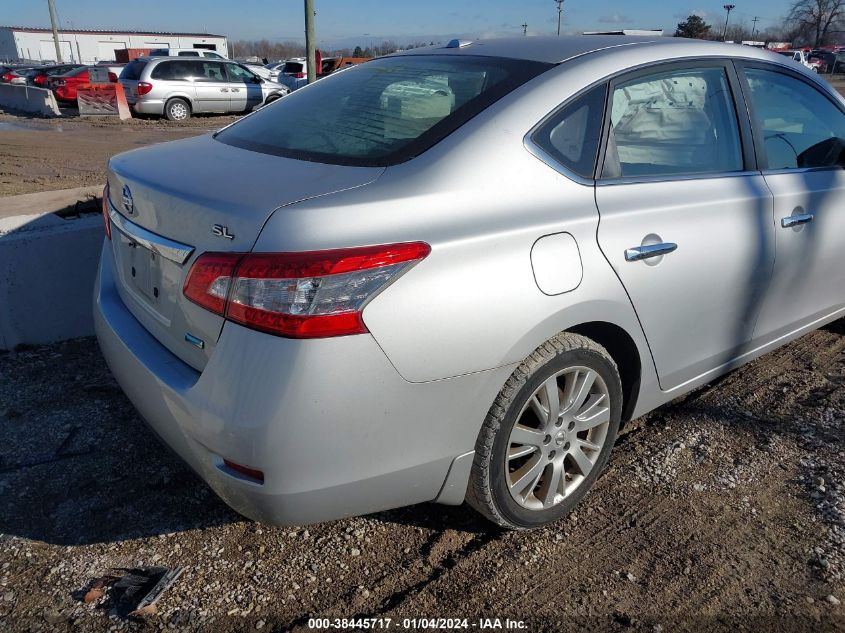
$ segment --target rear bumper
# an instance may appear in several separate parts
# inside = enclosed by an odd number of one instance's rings
[[[131,109],[141,114],[158,115],[164,115],[164,101],[160,99],[138,100],[137,98],[134,103],[129,103]]]
[[[101,349],[118,382],[148,424],[173,449],[234,509],[252,519],[275,524],[305,524],[372,512],[436,499],[443,489],[442,501],[460,503],[468,481],[467,458],[488,409],[510,370],[504,369],[426,383],[409,383],[400,377],[371,336],[363,335],[306,341],[278,338],[226,323],[211,360],[200,374],[167,351],[135,319],[121,301],[114,284],[111,249],[104,248],[94,296],[95,326]],[[241,478],[223,465],[223,458],[264,471],[263,486]],[[447,479],[453,460],[463,455]]]

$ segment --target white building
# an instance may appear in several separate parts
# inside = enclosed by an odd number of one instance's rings
[[[228,48],[226,36],[198,33],[180,33],[133,31],[83,30],[62,30],[58,32],[63,61],[91,64],[101,61],[111,61],[115,59],[115,49],[138,48],[192,48],[213,50],[228,58]],[[56,61],[56,50],[51,29],[0,26],[0,61]]]

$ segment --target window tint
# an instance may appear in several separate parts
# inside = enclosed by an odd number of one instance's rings
[[[191,51],[180,51],[177,56],[194,57],[198,57],[200,56],[199,52]]]
[[[189,62],[173,61],[166,61],[158,64],[154,67],[150,75],[152,79],[171,80],[186,80],[196,75],[198,69],[197,64]]]
[[[224,64],[220,62],[208,61],[204,61],[200,63],[196,63],[197,69],[195,72],[196,81],[227,82],[227,79]]]
[[[779,72],[746,68],[745,72],[751,89],[751,100],[758,124],[762,128],[769,169],[780,169],[839,166],[845,164],[845,117],[839,108],[820,92],[805,82]]]
[[[236,64],[226,64],[229,75],[229,81],[233,83],[254,83],[255,75],[250,71]]]
[[[135,81],[140,80],[141,75],[147,63],[146,61],[135,59],[126,64],[120,75],[120,79]]]
[[[286,62],[283,69],[283,73],[290,73],[294,74],[297,73],[304,72],[304,63],[300,62]]]
[[[614,88],[611,103],[611,125],[605,162],[602,175],[606,178],[716,173],[743,170],[743,161],[737,119],[726,74],[723,68],[689,69],[655,74],[618,85]]]
[[[582,95],[553,115],[533,137],[534,142],[567,168],[582,177],[592,178],[599,144],[607,89],[607,84],[603,84]]]
[[[303,159],[338,164],[385,166],[406,160],[425,150],[513,89],[552,66],[548,64],[518,60],[470,56],[413,55],[382,58],[360,65],[322,80],[303,90],[294,92],[273,108],[261,109],[215,135],[222,142],[257,151]]]

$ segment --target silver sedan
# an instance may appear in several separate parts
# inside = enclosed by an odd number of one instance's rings
[[[214,134],[135,150],[111,159],[103,209],[106,233],[94,301],[97,334],[112,372],[146,421],[227,503],[246,516],[276,524],[304,524],[428,501],[470,504],[501,527],[534,528],[562,518],[591,489],[606,464],[621,425],[842,314],[845,309],[845,213],[845,103],[821,78],[779,56],[748,47],[677,39],[583,36],[462,42],[377,59],[306,87]]]

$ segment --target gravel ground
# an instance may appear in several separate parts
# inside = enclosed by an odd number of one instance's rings
[[[607,471],[575,513],[553,527],[529,533],[503,533],[491,528],[466,506],[451,508],[429,504],[304,528],[265,527],[237,516],[150,434],[110,376],[92,338],[0,354],[0,579],[0,630],[307,630],[309,617],[497,617],[524,620],[529,630],[662,631],[739,630],[845,630],[845,518],[843,422],[845,411],[845,320],[810,335],[630,424],[618,442]],[[81,599],[89,582],[113,569],[143,565],[184,566],[182,577],[164,595],[155,614],[133,620],[116,616],[106,598],[86,605]]]

